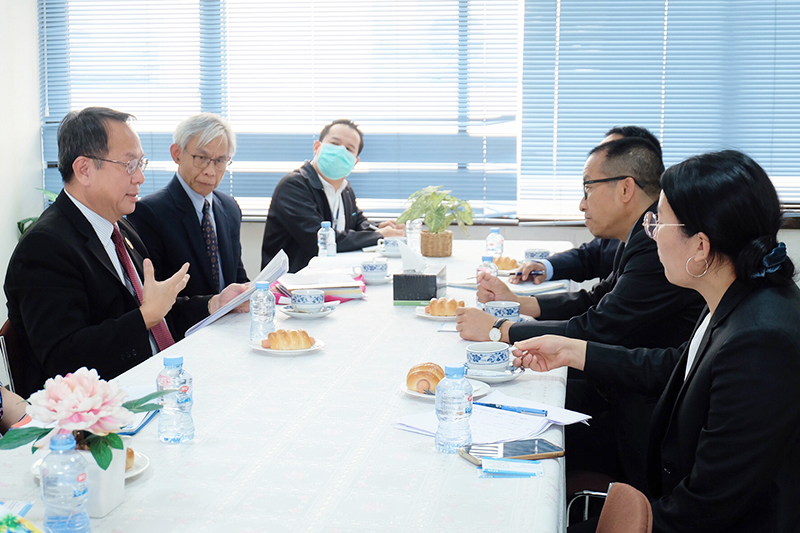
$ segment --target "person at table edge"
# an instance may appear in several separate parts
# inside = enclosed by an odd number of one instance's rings
[[[186,329],[243,291],[244,285],[232,284],[219,295],[176,297],[188,281],[188,263],[164,281],[157,281],[146,248],[134,229],[123,217],[135,208],[146,162],[139,138],[128,123],[132,115],[105,108],[92,107],[66,114],[60,125],[58,133],[59,167],[65,186],[56,200],[21,239],[11,257],[4,286],[7,298],[8,316],[25,360],[24,376],[14,376],[18,392],[25,397],[41,388],[47,378],[68,373],[84,366],[96,369],[103,379],[110,379],[140,363],[183,336]],[[134,270],[135,280],[127,273]],[[137,289],[142,293],[140,306]]]
[[[135,211],[127,216],[147,248],[154,266],[156,279],[166,279],[188,261],[190,278],[181,296],[191,296],[217,293],[229,283],[245,283],[249,281],[242,262],[240,236],[242,216],[240,208],[233,198],[217,189],[236,150],[236,139],[229,123],[214,113],[201,113],[184,119],[174,131],[170,153],[174,162],[178,164],[178,171],[167,185],[137,202]]]
[[[766,172],[747,155],[731,150],[693,157],[665,171],[657,218],[648,220],[648,231],[656,241],[669,281],[697,291],[707,302],[690,340],[677,349],[632,349],[554,336],[539,337],[518,343],[514,363],[541,371],[564,366],[581,370],[590,381],[642,392],[662,392],[653,415],[649,444],[649,484],[645,490],[652,504],[653,531],[686,533],[743,532],[800,532],[800,331],[800,291],[794,281],[795,269],[784,244],[777,241],[782,220],[778,195]],[[569,531],[595,531],[593,524],[579,523]]]
[[[537,285],[543,281],[569,279],[578,282],[582,282],[596,278],[605,279],[613,271],[616,252],[620,243],[619,239],[597,238],[570,250],[554,254],[544,260],[529,262],[518,269],[523,275],[510,278],[510,282],[515,284],[529,280],[529,272],[534,270],[546,272],[544,274],[531,276],[530,280]],[[616,126],[608,130],[600,144],[628,137],[636,137],[645,139],[651,142],[661,158],[662,156],[661,147],[657,138],[646,128],[638,126]]]
[[[287,254],[290,262],[289,271],[296,272],[305,267],[318,252],[317,233],[323,221],[331,221],[336,234],[338,252],[352,251],[376,244],[379,238],[405,235],[402,225],[397,225],[394,220],[380,222],[376,231],[370,228],[371,224],[357,206],[355,193],[346,178],[352,171],[364,146],[363,135],[357,125],[350,120],[341,119],[326,125],[313,145],[314,158],[283,177],[277,185],[273,193],[263,236],[262,251],[262,269],[282,248]]]
[[[687,339],[702,308],[702,301],[696,293],[667,283],[654,242],[646,236],[641,225],[644,213],[655,208],[655,202],[660,191],[659,180],[663,167],[659,153],[649,141],[639,138],[624,138],[599,145],[591,151],[584,167],[584,197],[579,204],[587,227],[596,237],[619,239],[623,244],[617,250],[612,273],[590,290],[532,297],[514,295],[505,283],[497,278],[483,273],[479,276],[478,299],[483,302],[493,300],[520,301],[522,314],[529,315],[537,320],[515,323],[498,321],[492,315],[475,308],[462,308],[457,311],[457,327],[464,339],[480,341],[497,340],[512,342],[542,334],[551,333],[626,346],[669,347],[679,346]]]

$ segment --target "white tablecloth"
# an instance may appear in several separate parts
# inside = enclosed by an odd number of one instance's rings
[[[185,368],[194,376],[195,441],[182,445],[166,445],[157,441],[157,418],[130,441],[133,448],[149,457],[150,467],[127,483],[125,502],[103,519],[92,519],[94,532],[211,531],[454,531],[509,531],[550,533],[564,530],[564,459],[543,461],[545,477],[522,479],[478,479],[474,466],[457,456],[436,453],[431,438],[391,428],[398,417],[433,409],[433,402],[404,394],[405,373],[415,363],[433,361],[441,364],[464,362],[466,344],[456,333],[437,332],[439,323],[414,316],[414,308],[392,306],[392,285],[368,286],[366,299],[343,303],[330,316],[309,322],[291,319],[278,312],[277,327],[304,329],[327,344],[322,351],[305,355],[272,356],[248,348],[248,315],[230,315],[167,350],[184,356]],[[36,501],[27,518],[41,525],[44,510],[29,466],[36,459],[27,448],[0,452],[0,499]],[[527,372],[515,381],[492,386],[508,394],[564,406],[566,371],[561,370],[543,374]],[[465,277],[478,265],[482,242],[456,241],[453,258],[430,260],[448,262],[448,274]],[[152,383],[162,365],[158,355],[117,378],[121,386]],[[507,254],[516,256],[529,247],[567,248],[570,243],[507,242]],[[474,303],[474,291],[450,288],[447,295]],[[550,428],[543,437],[563,445],[562,428]],[[390,272],[399,269],[399,260],[390,260]],[[362,253],[354,253],[353,264],[359,263]]]

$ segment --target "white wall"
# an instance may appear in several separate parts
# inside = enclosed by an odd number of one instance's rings
[[[35,0],[0,0],[0,146],[2,150],[2,169],[0,196],[0,279],[4,280],[7,265],[18,239],[16,224],[18,220],[39,214],[43,208],[42,194],[35,189],[42,186],[42,163],[40,133],[38,67],[38,35],[37,4]],[[5,294],[1,294],[0,324],[6,320]]]

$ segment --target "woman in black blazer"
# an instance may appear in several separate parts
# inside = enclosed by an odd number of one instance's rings
[[[539,337],[516,343],[514,364],[542,371],[567,365],[582,370],[589,380],[638,392],[661,392],[651,425],[648,466],[649,484],[655,531],[697,532],[734,531],[800,531],[800,291],[793,281],[794,267],[777,235],[782,219],[777,194],[765,171],[749,157],[734,150],[696,156],[665,171],[657,216],[645,217],[645,229],[657,241],[660,260],[671,283],[698,291],[708,304],[689,342],[677,349],[628,349],[554,336]]]

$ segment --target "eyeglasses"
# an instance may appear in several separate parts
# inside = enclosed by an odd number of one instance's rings
[[[231,159],[227,157],[220,157],[212,160],[211,158],[201,155],[188,154],[193,156],[193,166],[196,168],[205,169],[213,161],[216,170],[221,171],[226,170],[230,163]]]
[[[86,155],[82,156],[85,157],[96,160],[118,164],[125,166],[128,174],[131,175],[135,173],[138,168],[144,171],[147,166],[149,161],[145,157],[130,160],[126,162],[119,161],[102,158],[90,155]]]
[[[642,225],[643,225],[646,235],[652,239],[655,239],[660,227],[666,226],[681,227],[685,226],[685,224],[676,224],[660,223],[655,213],[648,211],[644,216]]]
[[[629,178],[633,179],[634,183],[641,188],[643,187],[634,177],[630,176],[619,176],[615,177],[605,178],[593,180],[588,180],[583,182],[584,200],[588,200],[589,193],[590,191],[587,187],[587,185],[617,181]]]

